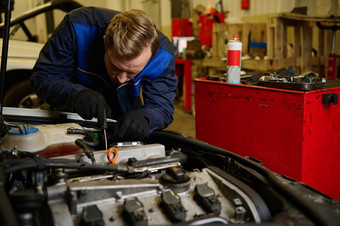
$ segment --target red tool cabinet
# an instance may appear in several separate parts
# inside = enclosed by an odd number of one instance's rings
[[[262,161],[264,166],[277,173],[285,175],[303,182],[316,189],[340,201],[340,104],[334,103],[322,104],[323,94],[340,95],[340,87],[323,89],[311,91],[296,91],[255,86],[242,85],[211,81],[205,78],[195,79],[196,138],[236,153],[242,156],[250,156]]]

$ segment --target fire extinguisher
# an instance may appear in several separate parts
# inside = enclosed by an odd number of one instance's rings
[[[333,34],[332,43],[332,48],[331,52],[328,56],[328,67],[327,72],[328,72],[327,76],[327,80],[332,80],[336,79],[337,75],[336,74],[336,65],[337,55],[335,52],[336,34],[336,30],[340,29],[340,26],[332,25],[334,26],[326,26],[321,24],[321,22],[316,22],[317,26],[321,29],[328,30],[332,30],[332,36]]]
[[[249,0],[241,0],[241,9],[249,9]]]

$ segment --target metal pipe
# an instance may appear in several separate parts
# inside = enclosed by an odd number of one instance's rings
[[[337,28],[333,29],[332,34],[333,35],[332,42],[332,53],[335,53],[335,49],[336,37],[336,29]]]
[[[157,165],[162,164],[166,164],[176,162],[185,163],[187,160],[187,156],[181,153],[177,154],[176,155],[150,159],[137,161],[132,163],[131,165],[135,168],[145,167]]]

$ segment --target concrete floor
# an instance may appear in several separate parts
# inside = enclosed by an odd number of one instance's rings
[[[166,130],[169,130],[181,132],[187,136],[194,137],[195,137],[195,117],[193,113],[188,111],[184,110],[183,103],[178,100],[175,100],[174,103],[175,109],[174,116],[174,120],[172,124],[170,124]]]

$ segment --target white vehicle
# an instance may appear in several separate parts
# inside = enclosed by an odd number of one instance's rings
[[[30,78],[33,66],[38,57],[40,51],[44,44],[40,43],[30,42],[26,41],[10,40],[9,43],[8,59],[7,64],[7,71],[5,79],[4,90],[4,106],[36,108],[42,104],[34,93],[31,87],[30,82]],[[0,39],[1,43],[1,49],[2,47],[2,39]]]
[[[11,19],[11,36],[9,42],[7,65],[7,70],[4,82],[4,89],[3,106],[13,107],[43,109],[47,109],[50,107],[38,98],[31,87],[30,80],[32,69],[44,44],[33,41],[36,40],[25,24],[26,21],[42,14],[50,12],[54,10],[61,10],[65,12],[68,12],[83,5],[80,4],[72,0],[52,0],[52,1],[41,5],[24,13],[19,17]],[[27,41],[14,40],[12,37],[20,27],[22,28],[27,37]],[[2,52],[3,39],[0,36],[0,57]],[[3,35],[4,23],[0,24],[0,34]]]

